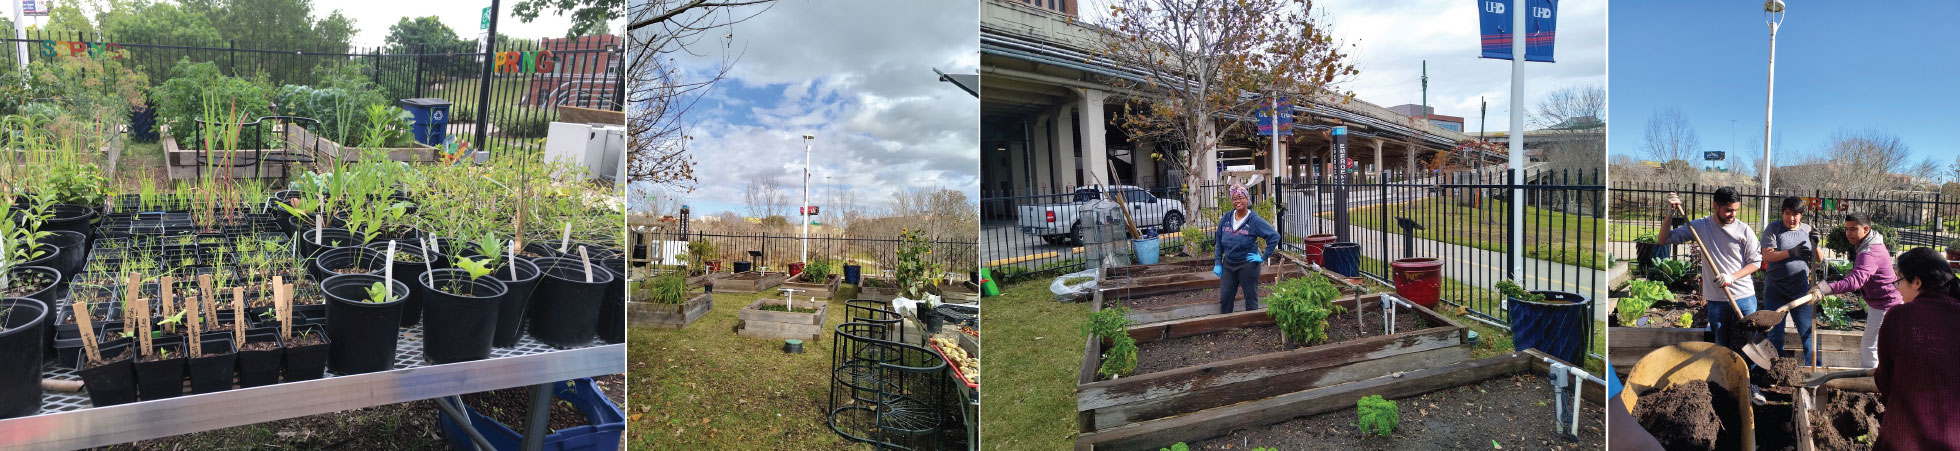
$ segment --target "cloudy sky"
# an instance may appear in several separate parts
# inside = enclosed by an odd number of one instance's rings
[[[789,191],[792,205],[800,194],[800,171],[804,162],[802,134],[813,134],[812,203],[833,187],[854,192],[860,205],[878,208],[903,189],[952,188],[978,199],[978,100],[952,84],[937,81],[933,68],[952,74],[978,73],[977,6],[960,2],[899,2],[783,0],[757,18],[731,27],[732,38],[720,46],[742,55],[731,74],[689,113],[692,154],[698,163],[699,189],[680,197],[699,214],[727,211],[744,212],[743,188],[748,179],[775,178]],[[682,61],[697,70],[713,67],[722,55],[712,54]]]
[[[358,47],[372,47],[385,44],[388,28],[404,17],[436,16],[462,38],[474,40],[479,32],[482,9],[491,5],[488,0],[462,2],[446,0],[437,1],[357,0],[313,0],[314,17],[324,17],[337,8],[344,15],[354,19],[358,32],[351,42]],[[503,35],[534,39],[547,37],[562,38],[572,22],[567,18],[543,13],[530,23],[522,22],[510,14],[510,8],[517,2],[513,0],[500,2],[502,10],[498,25]],[[0,15],[12,16],[12,5],[0,5]],[[619,19],[612,28],[616,33],[623,29],[623,19]],[[45,18],[28,18],[30,23],[45,23]],[[94,11],[84,3],[84,10]]]

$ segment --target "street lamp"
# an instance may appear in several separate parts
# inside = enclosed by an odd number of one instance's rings
[[[1773,113],[1775,55],[1776,48],[1775,43],[1776,34],[1784,18],[1786,4],[1781,0],[1766,0],[1763,6],[1765,20],[1770,32],[1769,47],[1768,76],[1763,143],[1763,156],[1760,171],[1761,198],[1760,203],[1760,225],[1768,224],[1770,215],[1770,172],[1773,165],[1771,158],[1771,132]]]
[[[811,142],[814,138],[813,134],[802,134],[805,146],[806,161],[803,173],[803,196],[802,203],[799,209],[799,220],[802,224],[801,262],[808,266],[808,229],[810,220],[807,209],[809,208],[808,196],[810,175]]]

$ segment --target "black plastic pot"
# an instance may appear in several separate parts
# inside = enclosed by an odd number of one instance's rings
[[[324,250],[307,264],[308,273],[316,280],[325,280],[333,276],[343,274],[380,274],[386,263],[383,252],[361,247],[339,247]],[[339,272],[351,268],[358,268],[367,272],[343,273]]]
[[[496,326],[497,308],[509,289],[502,282],[490,277],[470,280],[467,272],[460,269],[440,269],[419,275],[415,297],[422,297],[425,311],[424,338],[424,357],[429,363],[440,364],[484,359],[489,355]],[[442,290],[453,286],[457,287],[461,294]]]
[[[427,258],[434,261],[432,265],[426,265],[421,262],[405,262],[398,260],[393,263],[395,280],[412,287],[415,280],[431,266],[438,269],[447,267],[444,259],[431,253]],[[400,327],[411,327],[420,322],[422,307],[421,298],[410,295],[403,303],[399,317]],[[396,251],[422,258],[423,252],[420,247],[407,241],[401,241],[396,243]],[[375,241],[366,246],[370,249],[385,253],[389,245],[389,241]]]
[[[56,352],[52,355],[57,364],[67,366],[76,362],[77,353],[81,352],[83,342],[79,330],[79,322],[70,320],[74,315],[73,309],[74,292],[78,290],[88,290],[95,300],[110,300],[109,289],[98,286],[86,286],[84,287],[71,287],[71,296],[56,304],[50,304],[50,309],[54,312],[47,324],[45,338],[49,341],[46,349]],[[97,302],[91,309],[101,313],[101,318],[94,321],[94,325],[98,330],[106,324],[115,321],[121,311],[111,302]],[[53,305],[66,305],[67,307],[57,308]]]
[[[59,289],[61,277],[61,272],[53,268],[44,266],[23,266],[15,268],[8,273],[9,277],[27,277],[31,274],[42,277],[48,282],[45,287],[35,291],[18,295],[15,297],[23,297],[37,300],[46,305],[55,305],[62,294]]]
[[[232,389],[237,359],[237,355],[232,332],[225,332],[208,332],[201,335],[199,341],[202,357],[189,358],[188,365],[192,394],[200,394],[224,391]]]
[[[187,363],[184,336],[172,336],[152,339],[152,355],[161,356],[167,351],[169,357],[151,360],[140,357],[135,365],[140,398],[144,400],[150,400],[174,398],[183,394]]]
[[[116,339],[99,344],[99,353],[105,359],[110,359],[107,363],[78,361],[76,365],[86,390],[94,407],[101,407],[128,403],[136,401],[137,395],[133,353],[129,339]],[[80,360],[87,360],[85,353]]]
[[[244,387],[252,387],[270,385],[278,383],[281,367],[284,361],[284,342],[279,338],[277,329],[261,328],[247,331],[245,344],[239,346],[238,361],[239,386]],[[254,350],[250,348],[261,343],[269,343],[273,345],[270,349]]]
[[[491,274],[505,284],[507,292],[499,302],[497,314],[496,330],[493,336],[493,346],[502,348],[515,346],[521,340],[523,320],[534,292],[542,278],[537,266],[527,259],[520,257],[505,263]],[[514,265],[517,275],[514,279],[511,270]]]
[[[393,369],[399,335],[398,328],[403,308],[411,296],[409,286],[400,279],[392,281],[386,303],[367,303],[367,289],[383,280],[382,276],[351,274],[331,277],[319,283],[328,301],[326,331],[331,344],[328,356],[328,366],[334,373],[342,375],[366,373]]]
[[[32,415],[41,410],[42,392],[40,385],[43,356],[46,348],[44,331],[51,316],[45,303],[29,298],[0,298],[0,308],[7,312],[0,318],[0,348],[0,362],[9,362],[0,366],[0,418],[11,418]]]
[[[320,338],[320,343],[296,346],[289,343],[285,355],[285,380],[289,382],[319,379],[323,377],[332,341],[322,326],[316,325],[296,325],[293,329],[293,339],[298,340],[303,336],[316,336]]]
[[[602,304],[597,326],[597,334],[602,341],[609,344],[616,344],[625,342],[625,294],[626,280],[624,271],[625,260],[616,258],[603,260],[603,267],[612,272],[614,279],[607,286],[606,294]]]
[[[363,241],[358,233],[344,229],[334,228],[327,228],[316,231],[308,226],[300,230],[299,237],[298,249],[303,257],[314,257],[326,249],[361,245]]]
[[[50,207],[51,218],[42,224],[39,230],[44,231],[53,231],[62,230],[76,232],[82,234],[86,237],[92,233],[94,221],[99,214],[94,209],[86,206],[67,204],[55,204]]]
[[[553,347],[564,349],[586,345],[594,339],[599,315],[607,287],[615,279],[610,271],[593,262],[590,282],[587,282],[585,265],[579,260],[564,258],[544,258],[533,261],[545,276],[533,296],[529,316],[529,335]]]
[[[88,244],[88,236],[82,233],[68,230],[53,231],[51,235],[40,238],[38,241],[43,244],[51,245],[59,249],[58,255],[46,264],[59,271],[64,275],[64,282],[71,279],[83,269],[89,253]]]
[[[526,242],[528,243],[519,251],[519,257],[522,258],[532,259],[554,257],[564,257],[564,253],[558,251],[555,244],[537,241]],[[573,244],[575,250],[576,243]],[[530,256],[525,255],[527,252]]]

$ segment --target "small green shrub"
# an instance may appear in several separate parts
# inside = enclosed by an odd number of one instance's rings
[[[1831,229],[1826,238],[1825,247],[1836,252],[1842,256],[1851,256],[1857,243],[1850,242],[1845,236],[1845,227],[1841,223]],[[1897,246],[1895,230],[1889,226],[1881,224],[1871,224],[1871,232],[1880,234],[1883,238],[1883,242],[1887,249],[1895,252],[1899,250]]]
[[[1497,281],[1496,287],[1500,293],[1508,298],[1513,298],[1529,302],[1544,302],[1544,296],[1540,294],[1530,292],[1524,289],[1514,281],[1508,280]]]
[[[1287,340],[1305,345],[1314,344],[1327,338],[1326,319],[1333,314],[1344,312],[1344,308],[1332,303],[1339,295],[1339,290],[1322,275],[1310,274],[1303,277],[1278,282],[1269,298],[1267,314],[1274,319]]]
[[[1089,322],[1084,324],[1084,332],[1094,337],[1111,342],[1111,346],[1103,353],[1101,365],[1096,372],[1107,379],[1130,374],[1135,370],[1137,349],[1134,339],[1128,335],[1127,328],[1133,323],[1126,317],[1130,310],[1126,307],[1103,308],[1091,314]]]
[[[1676,326],[1682,328],[1687,328],[1692,326],[1693,322],[1693,314],[1690,312],[1685,314],[1678,318]]]
[[[1638,234],[1634,239],[1634,243],[1647,244],[1654,244],[1658,242],[1658,232],[1654,231],[1649,231]]]
[[[498,133],[503,136],[530,138],[541,138],[547,136],[550,122],[558,120],[558,115],[555,109],[529,109],[520,107],[498,108],[490,119]]]
[[[1698,269],[1695,264],[1687,260],[1673,259],[1661,259],[1655,261],[1650,271],[1652,276],[1670,289],[1690,289],[1695,284]]]
[[[653,278],[646,283],[647,288],[645,294],[647,299],[657,304],[678,304],[685,303],[688,299],[688,290],[685,278],[678,272],[669,272]]]
[[[1384,399],[1381,395],[1371,395],[1360,399],[1357,403],[1358,424],[1364,435],[1390,436],[1399,424],[1399,409],[1396,402]]]
[[[804,280],[812,282],[823,282],[834,273],[831,267],[836,264],[836,260],[822,256],[813,256],[803,270],[803,276]]]
[[[171,71],[172,77],[152,90],[152,98],[157,105],[157,126],[167,125],[180,146],[191,149],[199,145],[192,140],[196,120],[205,116],[204,106],[207,98],[217,100],[227,108],[226,116],[241,117],[248,121],[271,114],[270,107],[273,90],[263,76],[255,79],[238,78],[224,75],[213,62],[194,63],[187,58],[178,61]],[[262,126],[258,138],[246,137],[241,142],[243,147],[254,148],[263,145],[270,136],[271,128]]]

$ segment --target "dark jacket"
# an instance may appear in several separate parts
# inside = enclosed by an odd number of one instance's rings
[[[1226,266],[1237,266],[1246,263],[1245,255],[1249,253],[1260,252],[1262,257],[1270,260],[1280,241],[1280,236],[1276,229],[1265,221],[1255,212],[1249,211],[1243,225],[1238,229],[1231,229],[1234,212],[1227,210],[1214,232],[1215,242],[1215,263]],[[1260,238],[1267,240],[1263,253],[1257,243]]]
[[[1876,450],[1960,449],[1960,399],[1960,386],[1951,380],[1960,370],[1960,327],[1960,301],[1943,292],[1922,292],[1913,302],[1903,303],[1889,309],[1879,333],[1878,362],[1874,377],[1884,408]]]

